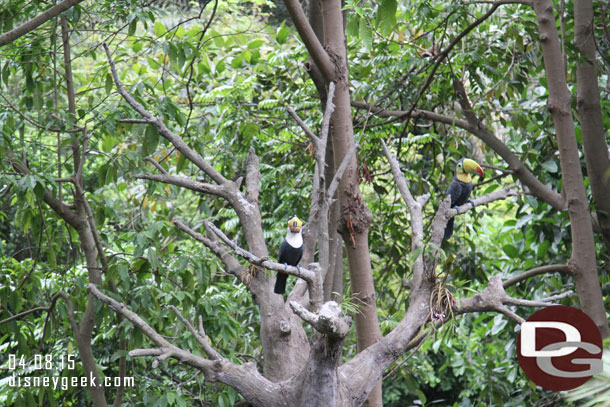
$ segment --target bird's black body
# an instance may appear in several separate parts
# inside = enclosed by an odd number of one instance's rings
[[[292,266],[297,266],[302,257],[304,249],[302,244],[300,247],[296,248],[292,246],[284,239],[280,247],[278,259],[278,263],[284,264]],[[286,285],[288,275],[284,273],[279,272],[277,276],[274,288],[274,293],[279,294],[284,294]]]
[[[454,177],[449,187],[447,194],[451,196],[451,207],[460,206],[464,204],[468,201],[473,188],[472,182],[466,183],[459,180],[454,176]]]
[[[472,182],[463,182],[457,179],[457,176],[454,175],[453,179],[448,189],[447,193],[451,198],[451,208],[455,207],[460,206],[464,204],[469,201],[469,198],[473,188]],[[454,227],[454,218],[450,218],[448,222],[444,232],[443,240],[448,240],[452,236]]]

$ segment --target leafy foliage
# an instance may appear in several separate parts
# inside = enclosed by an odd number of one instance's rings
[[[173,304],[193,322],[200,314],[211,342],[233,361],[261,363],[258,311],[241,283],[227,276],[217,258],[172,227],[173,218],[183,219],[200,228],[203,217],[213,221],[242,244],[238,216],[222,202],[175,187],[137,180],[134,175],[153,172],[152,158],[168,173],[197,177],[200,173],[149,126],[127,122],[134,114],[116,93],[100,43],[109,42],[121,79],[132,94],[231,180],[244,175],[246,153],[252,147],[261,159],[262,187],[260,202],[268,247],[279,247],[285,218],[308,212],[313,164],[306,139],[284,111],[292,106],[313,130],[320,128],[319,99],[303,66],[307,53],[289,24],[266,19],[274,3],[263,1],[208,2],[185,10],[146,8],[137,0],[104,1],[79,5],[65,13],[70,28],[77,107],[75,115],[67,113],[60,27],[54,21],[3,48],[0,64],[0,152],[11,150],[27,156],[31,175],[18,176],[3,159],[0,180],[0,282],[0,320],[49,303],[57,292],[65,291],[78,311],[84,309],[86,272],[76,233],[62,223],[43,202],[44,190],[72,205],[72,187],[60,179],[74,171],[70,143],[84,143],[80,133],[69,132],[75,124],[87,126],[90,136],[84,184],[109,262],[108,277],[116,283],[120,299],[178,345],[195,351],[199,346],[167,307]],[[547,96],[532,10],[521,4],[505,5],[461,40],[431,76],[437,56],[490,6],[478,3],[402,2],[383,0],[379,2],[345,2],[352,98],[403,111],[416,107],[461,120],[452,83],[457,76],[466,83],[474,110],[541,181],[560,189],[560,171],[551,120],[546,110]],[[410,294],[403,282],[409,279],[413,258],[406,213],[379,147],[379,139],[389,139],[415,194],[431,193],[431,202],[442,200],[456,161],[463,155],[481,157],[498,176],[506,165],[478,140],[454,126],[420,119],[391,121],[356,109],[354,119],[360,142],[359,161],[372,177],[360,186],[375,218],[369,236],[382,330],[386,334],[401,321]],[[458,317],[451,332],[445,327],[432,335],[384,381],[386,405],[520,406],[568,405],[529,383],[518,368],[514,352],[515,326],[502,317],[484,314]],[[505,278],[538,265],[566,262],[570,255],[569,219],[529,195],[458,217],[455,240],[449,243],[440,270],[446,274],[458,300],[484,288],[489,277],[497,273]],[[145,359],[128,359],[127,376],[136,376],[138,385],[127,390],[125,403],[136,406],[234,405],[240,396],[224,385],[210,385],[192,371],[169,361],[153,372]],[[11,352],[32,361],[36,354],[51,354],[54,360],[76,353],[65,301],[59,298],[49,312],[40,311],[0,325],[0,365],[6,366]],[[105,307],[96,308],[95,356],[105,376],[118,376],[119,341],[126,340],[129,350],[148,346],[148,339]],[[88,405],[84,389],[15,388],[1,385],[0,401],[7,405]],[[572,289],[571,279],[553,273],[511,288],[511,295],[534,299]],[[44,3],[9,0],[0,11],[0,31],[4,32],[43,10]],[[604,117],[610,117],[607,64],[600,72]],[[509,174],[496,181],[476,187],[477,195],[517,181]],[[599,241],[600,266],[608,270],[608,252]],[[52,372],[62,377],[81,377],[80,368]],[[577,58],[569,37],[563,39],[570,62]],[[355,354],[355,338],[347,339],[345,357]],[[610,285],[607,272],[600,282],[607,292]],[[435,208],[427,206],[426,229]]]

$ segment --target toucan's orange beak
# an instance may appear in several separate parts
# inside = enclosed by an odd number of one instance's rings
[[[463,167],[465,171],[472,173],[478,173],[483,179],[485,176],[485,174],[482,168],[474,160],[468,159],[467,158],[463,160]]]

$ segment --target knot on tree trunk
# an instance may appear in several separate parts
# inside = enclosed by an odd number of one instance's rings
[[[285,320],[281,320],[280,322],[279,320],[279,330],[282,336],[286,336],[290,334],[291,332],[291,327],[289,322]]]
[[[367,232],[372,221],[372,215],[369,209],[362,199],[361,195],[357,192],[353,192],[353,188],[346,191],[346,202],[341,207],[341,216],[337,228],[338,233],[344,236],[348,236],[353,244],[354,242],[353,235]]]

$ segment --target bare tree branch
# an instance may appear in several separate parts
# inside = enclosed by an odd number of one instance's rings
[[[205,359],[180,348],[172,344],[159,334],[138,315],[129,309],[123,304],[104,294],[93,284],[87,284],[87,288],[97,298],[119,313],[141,330],[158,346],[158,348],[136,349],[129,352],[131,357],[154,356],[158,357],[153,363],[153,367],[169,358],[173,358],[182,363],[200,370],[206,375],[206,379],[212,381],[219,381],[233,387],[247,400],[256,405],[277,405],[278,394],[281,394],[280,385],[269,381],[258,372],[252,362],[241,365],[237,365],[224,359],[214,360]]]
[[[290,306],[295,313],[303,320],[308,323],[320,333],[340,338],[344,338],[348,333],[351,323],[351,318],[341,316],[341,309],[336,302],[332,301],[324,303],[317,314],[309,311],[297,302],[291,300]]]
[[[71,7],[83,1],[84,0],[65,0],[56,4],[45,11],[12,30],[0,35],[0,47],[1,47],[36,29],[41,25],[57,16]]]
[[[404,176],[399,166],[397,159],[390,153],[385,142],[381,140],[383,150],[390,164],[393,176],[400,193],[407,206],[410,214],[412,234],[411,243],[412,253],[419,253],[413,264],[413,275],[412,288],[417,288],[421,284],[424,273],[423,250],[423,241],[424,237],[423,224],[423,208],[431,194],[425,194],[421,196],[416,200],[411,193],[409,189]]]
[[[50,307],[46,306],[39,306],[41,307],[36,307],[22,312],[14,315],[5,319],[0,321],[0,325],[10,322],[14,320],[18,320],[30,314],[35,313],[41,311],[48,311]]]
[[[551,265],[547,265],[534,268],[517,275],[503,282],[503,287],[507,288],[522,281],[534,276],[554,272],[571,273],[571,270],[568,264],[553,264]]]
[[[300,117],[292,107],[287,107],[287,111],[290,115],[303,130],[306,136],[317,146],[320,142],[320,138],[318,138],[315,134],[309,127]]]
[[[550,305],[549,301],[563,298],[572,294],[571,290],[559,295],[535,301],[512,298],[505,293],[500,276],[497,275],[490,278],[487,286],[483,291],[465,299],[461,300],[454,310],[455,314],[474,312],[493,311],[500,312],[520,324],[525,320],[504,306],[507,304],[531,307],[546,307]]]
[[[217,183],[220,185],[230,182],[198,153],[193,150],[185,143],[181,137],[169,130],[161,118],[156,117],[149,112],[125,90],[118,76],[115,65],[107,45],[104,43],[103,45],[106,52],[111,71],[112,76],[118,91],[128,104],[155,127],[161,136],[168,140],[181,153]]]
[[[206,246],[210,250],[224,263],[227,272],[235,276],[245,283],[248,288],[249,286],[248,282],[243,279],[244,269],[235,257],[230,252],[227,248],[218,241],[214,234],[211,234],[207,237],[195,231],[185,224],[178,220],[174,219],[173,222],[178,228]]]
[[[210,358],[212,360],[225,360],[225,358],[215,349],[211,346],[204,333],[202,336],[199,332],[198,333],[192,325],[180,312],[175,306],[171,305],[168,307],[174,312],[195,338],[205,352]],[[202,322],[202,318],[199,319],[201,331],[203,331]]]
[[[210,184],[197,181],[185,177],[168,174],[134,174],[134,178],[151,180],[174,185],[189,189],[198,192],[200,192],[216,196],[227,198],[229,194],[227,190],[224,186]]]
[[[156,160],[151,157],[146,157],[145,160],[151,162],[153,165],[161,174],[168,175],[168,173]]]
[[[340,165],[337,169],[333,178],[328,188],[326,195],[327,195],[327,199],[331,199],[334,195],[344,173],[351,159],[357,150],[360,146],[358,143],[354,143],[349,149],[343,159]]]

